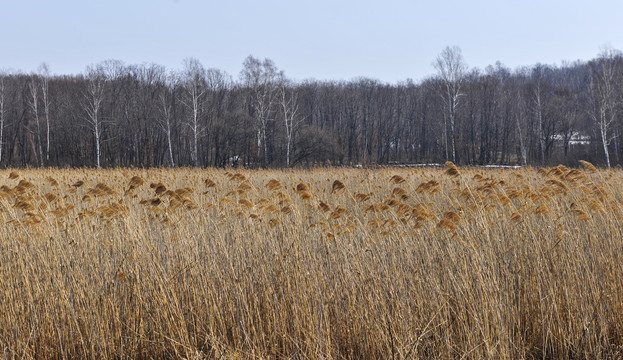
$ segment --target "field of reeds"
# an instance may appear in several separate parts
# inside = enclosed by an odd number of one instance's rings
[[[518,170],[458,168],[449,162],[445,168],[421,169],[206,170],[192,169],[116,169],[110,170],[60,169],[0,170],[0,358],[4,359],[108,358],[263,359],[589,359],[621,357],[623,345],[623,170],[596,170],[589,162],[575,170],[563,167]]]

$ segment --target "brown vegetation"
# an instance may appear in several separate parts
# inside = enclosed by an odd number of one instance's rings
[[[598,170],[586,162],[581,169],[556,168],[511,170],[458,168],[449,162],[446,169],[332,169],[285,171],[238,171],[183,169],[117,170],[7,170],[0,172],[0,353],[6,358],[252,358],[397,359],[466,358],[525,359],[610,358],[620,355],[623,343],[623,171]]]

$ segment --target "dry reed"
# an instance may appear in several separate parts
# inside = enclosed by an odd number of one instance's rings
[[[448,163],[445,169],[336,169],[230,172],[216,169],[90,170],[33,169],[0,171],[0,260],[0,353],[5,359],[94,358],[266,359],[271,358],[352,359],[459,359],[577,359],[616,358],[623,350],[623,222],[622,171],[600,170],[585,162],[582,169],[555,168],[510,170],[473,170]]]

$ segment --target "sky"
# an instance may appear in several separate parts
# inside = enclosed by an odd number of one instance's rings
[[[499,61],[512,69],[538,63],[560,65],[562,61],[589,60],[597,56],[605,45],[623,51],[623,1],[533,0],[427,0],[387,0],[381,1],[357,0],[205,0],[0,0],[0,70],[33,72],[45,61],[53,74],[81,74],[88,65],[111,59],[121,60],[126,64],[157,63],[173,70],[181,69],[184,58],[195,57],[207,68],[222,69],[237,79],[245,57],[269,58],[291,79],[344,80],[366,77],[389,83],[411,80],[420,81],[434,75],[433,61],[446,46],[460,46],[465,61],[470,68],[484,68]]]

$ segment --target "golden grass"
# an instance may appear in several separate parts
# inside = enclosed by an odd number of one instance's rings
[[[181,169],[117,170],[0,170],[0,354],[5,358],[201,358],[443,359],[612,358],[621,354],[623,335],[623,172],[599,170],[585,162],[580,170],[560,166],[548,169],[490,170],[459,168],[449,162],[446,169],[344,169],[240,171]]]

